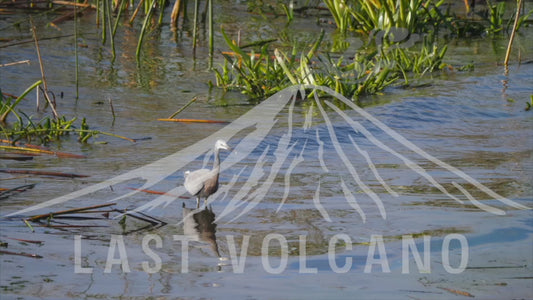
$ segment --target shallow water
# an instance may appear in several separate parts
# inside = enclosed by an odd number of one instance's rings
[[[1,219],[1,241],[8,243],[7,251],[39,254],[40,259],[5,254],[1,256],[0,283],[2,298],[165,298],[223,298],[314,299],[363,297],[376,299],[407,298],[441,299],[469,294],[481,298],[527,298],[532,296],[532,210],[519,210],[501,203],[443,168],[411,152],[352,109],[343,111],[384,143],[416,163],[462,202],[453,200],[404,163],[349,126],[340,115],[327,108],[330,123],[321,118],[316,105],[310,115],[311,101],[296,101],[291,115],[288,105],[276,114],[277,122],[260,143],[236,163],[230,153],[220,153],[225,164],[234,163],[221,174],[221,192],[212,199],[212,212],[219,218],[253,174],[258,161],[263,161],[261,184],[275,167],[279,145],[292,121],[291,150],[261,201],[241,217],[237,209],[216,221],[216,245],[221,258],[214,252],[212,224],[202,237],[183,236],[189,234],[182,207],[195,208],[195,200],[172,197],[172,203],[145,212],[169,224],[153,229],[146,222],[127,217],[125,228],[119,224],[120,218],[88,221],[59,220],[68,224],[99,225],[104,227],[55,229],[36,226],[34,234],[18,217]],[[57,94],[64,92],[64,99],[58,99],[58,110],[70,116],[86,116],[92,128],[136,138],[151,137],[134,143],[102,136],[87,145],[78,144],[74,137],[60,142],[57,149],[87,155],[83,160],[40,156],[26,162],[0,161],[2,168],[68,172],[90,175],[81,179],[59,179],[47,177],[15,177],[2,174],[0,184],[8,188],[35,182],[35,188],[1,201],[1,216],[86,188],[158,160],[195,143],[223,128],[224,124],[162,123],[154,119],[168,116],[198,94],[199,100],[182,113],[182,117],[233,121],[253,108],[244,96],[208,88],[206,82],[213,79],[204,59],[192,60],[187,37],[176,47],[167,31],[147,47],[153,59],[138,70],[129,34],[119,36],[120,49],[115,65],[109,65],[109,53],[103,50],[87,16],[83,21],[83,40],[89,47],[80,50],[81,74],[80,99],[75,101],[73,58],[71,44],[66,38],[41,42],[50,88]],[[382,95],[361,98],[366,111],[430,155],[461,170],[503,197],[532,208],[532,115],[524,107],[533,91],[533,64],[513,65],[507,77],[495,62],[501,59],[506,42],[473,40],[452,45],[448,58],[453,64],[475,63],[473,72],[444,71],[428,81],[432,84],[410,89],[389,89]],[[32,59],[32,65],[1,69],[2,90],[17,95],[41,76],[31,43],[1,49],[0,60]],[[34,211],[26,215],[106,203],[143,185],[143,179],[133,179],[61,204]],[[246,19],[243,10],[225,11],[220,20],[236,14],[245,21],[228,22],[233,33],[240,28],[249,39],[268,36],[269,28],[261,18]],[[183,171],[210,164],[210,157],[202,154],[181,169],[164,178],[149,189],[171,193],[183,180]],[[420,270],[411,253],[407,265],[403,261],[402,235],[412,235],[422,260],[424,248],[429,256],[430,272]],[[106,273],[106,264],[120,255],[119,249],[109,247],[116,234],[122,237],[130,271],[125,273],[117,263]],[[116,202],[119,209],[133,209],[159,197],[148,193],[137,193]],[[338,153],[337,144],[344,150],[362,182],[372,190],[383,203],[384,213],[357,181]],[[161,269],[151,275],[143,269],[143,261],[153,267],[155,258],[142,245],[149,233],[161,238],[161,248],[152,240],[148,247],[161,259]],[[494,215],[475,206],[452,184],[456,181],[482,203],[506,211],[505,215]],[[373,236],[382,236],[386,258],[372,263],[372,257],[383,258],[369,243]],[[340,181],[354,195],[360,211],[349,205]],[[228,142],[235,147],[254,129],[247,128]],[[75,258],[81,258],[81,267],[93,268],[90,275],[75,270]],[[466,267],[458,274],[452,274],[460,265],[466,248],[468,255]],[[328,217],[316,207],[316,187],[320,186],[319,200]],[[370,165],[397,196],[392,195],[378,180]],[[117,116],[113,125],[108,99],[112,99]],[[287,245],[287,262],[283,262],[279,244]],[[329,242],[341,233],[351,241]],[[348,260],[353,261],[347,270],[336,270],[331,262],[342,268]],[[531,44],[531,30],[518,43]],[[76,236],[80,236],[80,256],[75,255]],[[43,241],[39,244],[17,241],[11,238]],[[303,160],[291,170],[291,162],[300,156]],[[286,196],[286,174],[290,173],[290,188]],[[42,27],[42,34],[53,34],[55,29]],[[339,142],[334,141],[327,125],[331,125]],[[457,236],[466,238],[467,246],[459,244]],[[9,35],[28,37],[24,30]],[[30,110],[35,104],[28,101],[22,107]],[[531,59],[531,52],[521,53],[525,60]],[[364,151],[354,150],[351,139]],[[422,235],[430,238],[426,249]],[[274,237],[268,248],[262,244]],[[65,25],[62,35],[72,29]],[[249,238],[248,248],[242,242]],[[408,264],[409,272],[401,272]]]

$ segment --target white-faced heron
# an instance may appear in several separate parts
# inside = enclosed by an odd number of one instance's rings
[[[185,172],[185,179],[184,186],[190,194],[197,197],[197,208],[199,208],[200,198],[205,197],[205,203],[207,206],[207,198],[218,190],[220,168],[219,151],[220,149],[231,150],[231,149],[224,140],[217,140],[214,147],[214,161],[212,170],[206,169],[200,169],[192,172],[188,171]]]

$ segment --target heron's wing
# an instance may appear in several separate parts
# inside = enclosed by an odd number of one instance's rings
[[[201,191],[204,186],[205,181],[209,178],[210,172],[212,170],[204,169],[200,169],[186,174],[184,185],[184,186],[188,192],[192,195],[196,195]]]

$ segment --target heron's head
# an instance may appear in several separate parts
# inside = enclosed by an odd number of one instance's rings
[[[231,148],[224,140],[220,139],[216,141],[215,145],[215,149],[218,150],[222,149],[227,150],[231,150]]]

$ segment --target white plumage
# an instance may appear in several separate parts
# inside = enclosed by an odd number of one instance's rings
[[[197,207],[199,207],[200,199],[203,196],[207,205],[207,198],[218,190],[218,181],[220,169],[219,150],[223,149],[226,150],[231,150],[231,149],[224,140],[218,140],[216,141],[214,148],[214,155],[215,157],[212,169],[200,169],[192,172],[188,171],[185,172],[185,179],[184,186],[188,192],[192,195],[197,197]]]

